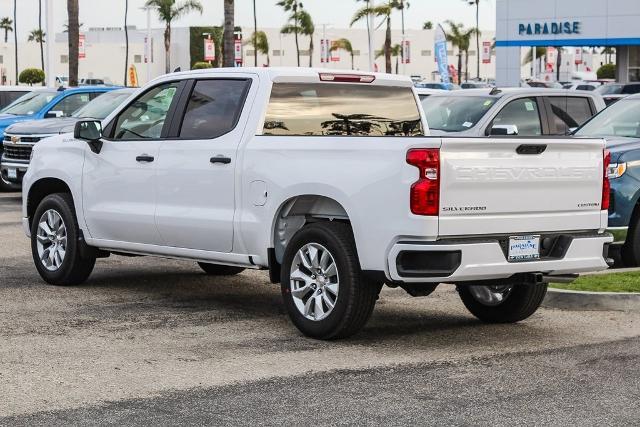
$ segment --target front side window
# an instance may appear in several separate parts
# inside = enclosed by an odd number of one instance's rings
[[[181,128],[179,137],[189,139],[207,139],[219,137],[232,130],[235,126],[244,102],[246,90],[249,84],[248,80],[201,80],[196,83],[189,100]]]
[[[422,101],[423,108],[430,129],[448,132],[459,132],[468,130],[474,127],[491,108],[495,104],[496,98],[488,96],[439,96],[430,96]]]
[[[321,83],[274,83],[265,121],[263,135],[295,135],[316,136],[320,135],[341,136],[415,136],[424,135],[419,109],[411,88],[379,86],[364,84]]]
[[[152,139],[160,139],[167,115],[171,106],[178,87],[177,81],[152,88],[131,104],[118,116],[115,126],[113,134],[114,139],[119,140]]]
[[[552,113],[551,118],[554,123],[557,135],[565,135],[570,129],[578,127],[589,119],[592,115],[590,103],[587,98],[575,97],[549,97]]]
[[[79,93],[70,95],[64,98],[55,105],[49,110],[49,113],[56,113],[56,117],[68,117],[72,115],[75,111],[81,108],[90,102],[91,98],[89,93]]]
[[[55,91],[36,91],[24,95],[16,100],[1,112],[16,115],[32,115],[38,112],[55,98],[59,93]]]
[[[512,101],[498,113],[493,122],[493,126],[500,125],[506,126],[509,125],[514,125],[517,127],[519,136],[538,136],[542,134],[542,129],[538,106],[538,104],[535,98],[523,98]]]

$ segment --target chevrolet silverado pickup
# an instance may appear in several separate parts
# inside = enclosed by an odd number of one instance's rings
[[[607,156],[602,139],[480,137],[429,137],[427,123],[410,80],[400,76],[307,69],[267,69],[237,68],[175,73],[154,80],[103,121],[85,120],[76,123],[74,133],[51,137],[34,146],[31,165],[23,181],[23,226],[30,239],[34,263],[43,280],[54,285],[78,285],[87,280],[98,258],[113,254],[146,255],[195,261],[209,275],[234,275],[247,268],[269,270],[271,282],[280,283],[285,307],[294,325],[307,336],[323,339],[344,338],[359,331],[369,319],[382,286],[400,287],[413,296],[426,296],[440,284],[455,284],[465,307],[485,322],[516,322],[531,316],[543,302],[549,280],[570,280],[578,272],[607,269],[607,248],[613,237],[606,233],[609,190]]]

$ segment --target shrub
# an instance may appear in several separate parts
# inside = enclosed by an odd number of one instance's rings
[[[598,79],[615,79],[616,77],[616,65],[614,64],[606,64],[602,66],[597,70],[597,75]]]
[[[22,83],[31,85],[41,83],[45,81],[45,75],[43,70],[35,68],[28,68],[24,70],[19,74],[19,82]]]
[[[208,62],[197,62],[193,65],[192,70],[202,69],[205,69],[212,68],[212,65]]]

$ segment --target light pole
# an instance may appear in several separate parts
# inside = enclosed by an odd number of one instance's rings
[[[155,8],[151,6],[147,6],[140,8],[146,12],[146,41],[144,49],[145,49],[146,65],[146,76],[147,84],[151,79],[151,60],[152,56],[151,37],[151,10]]]
[[[54,17],[54,13],[53,0],[46,0],[46,15],[45,19],[46,33],[48,36],[48,43],[46,43],[46,52],[47,58],[45,67],[45,71],[47,86],[51,87],[55,87],[55,67],[54,54],[55,40]]]
[[[369,43],[369,69],[371,72],[375,71],[375,62],[374,41],[375,23],[374,14],[370,13],[368,17],[369,21],[370,32],[370,36],[368,41]],[[369,8],[370,10],[374,8],[375,0],[368,0]]]

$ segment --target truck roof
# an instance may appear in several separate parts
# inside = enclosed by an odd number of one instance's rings
[[[446,91],[442,94],[435,94],[432,96],[442,96],[453,97],[460,96],[464,97],[475,96],[489,96],[499,98],[510,95],[525,96],[579,96],[581,95],[594,97],[593,92],[585,91],[569,91],[565,89],[531,88],[509,87],[511,88],[491,88],[469,89],[450,91]]]
[[[275,82],[307,82],[305,83],[321,82],[320,75],[325,74],[357,76],[374,76],[375,80],[371,84],[393,86],[412,87],[413,83],[410,77],[390,74],[323,68],[272,67],[242,67],[240,68],[215,68],[195,70],[173,73],[158,78],[158,80],[164,80],[173,77],[189,78],[191,76],[205,76],[208,74],[228,74],[231,76],[237,74],[255,74]]]

